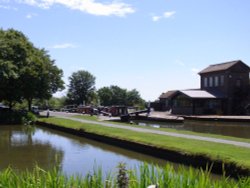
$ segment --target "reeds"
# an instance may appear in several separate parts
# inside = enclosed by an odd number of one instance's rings
[[[145,188],[150,185],[156,185],[160,188],[250,188],[250,178],[243,178],[236,181],[235,180],[224,177],[217,179],[211,179],[210,170],[196,170],[192,168],[187,169],[182,167],[175,171],[172,165],[167,165],[163,168],[147,164],[142,164],[138,167],[127,170],[125,164],[119,164],[116,173],[108,173],[105,177],[100,168],[96,168],[92,174],[90,173],[83,177],[79,176],[71,176],[69,177],[65,175],[56,167],[50,171],[46,171],[36,166],[33,171],[17,172],[10,167],[0,172],[0,188]]]

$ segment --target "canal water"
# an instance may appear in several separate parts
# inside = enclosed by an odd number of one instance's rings
[[[148,126],[158,128],[170,128],[178,130],[184,130],[202,133],[218,134],[219,135],[229,136],[243,138],[250,138],[250,123],[234,122],[218,122],[198,121],[192,121],[188,120],[183,123],[165,123],[145,121],[135,120],[133,122],[138,125],[143,126]]]
[[[127,166],[133,168],[143,162],[146,162],[156,164],[160,166],[165,165],[167,162],[163,160],[127,150],[83,138],[68,134],[40,127],[14,126],[0,126],[0,170],[7,168],[10,164],[15,169],[19,170],[32,169],[36,164],[44,169],[48,170],[52,168],[57,164],[58,164],[63,172],[68,175],[78,174],[85,175],[89,172],[92,173],[94,167],[102,167],[104,174],[116,169],[119,162],[123,162],[127,164]]]

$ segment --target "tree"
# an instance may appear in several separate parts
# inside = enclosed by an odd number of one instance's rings
[[[31,109],[32,99],[48,99],[54,93],[58,90],[64,88],[62,78],[62,70],[56,67],[45,50],[36,48],[28,39],[24,34],[18,31],[11,29],[5,31],[0,29],[0,96],[0,100],[4,100],[8,102],[10,109],[16,102],[20,102],[25,99],[28,101],[29,110]]]
[[[43,100],[45,99],[40,100],[40,99],[36,100],[35,99],[33,103],[35,106],[39,106],[39,108],[43,109],[47,109],[47,108],[55,110],[59,110],[65,106],[65,103],[66,97],[64,96],[59,98],[57,97],[52,97],[48,100]]]
[[[79,105],[80,104],[84,104],[82,103],[88,104],[91,102],[93,95],[94,97],[95,85],[95,77],[90,73],[88,71],[80,70],[81,71],[74,72],[69,78],[69,82],[70,82],[67,96],[71,102]]]
[[[136,89],[134,89],[132,90],[127,92],[127,105],[130,106],[136,106],[134,105],[140,106],[144,106],[145,104],[145,102],[141,97],[139,93]]]
[[[100,104],[104,106],[111,106],[112,104],[112,97],[113,97],[111,89],[108,87],[102,87],[104,88],[100,88],[97,92],[98,96],[100,100]]]
[[[28,41],[24,35],[20,32],[11,29],[6,31],[0,29],[0,89],[1,91],[0,95],[0,99],[7,101],[10,108],[17,102],[20,102],[22,98],[21,89],[20,74],[20,70],[25,64],[28,57],[27,50],[31,44]]]
[[[145,102],[140,96],[139,92],[135,89],[128,91],[117,86],[112,86],[108,87],[105,87],[101,88],[97,91],[100,101],[101,105],[106,106],[116,105],[135,106],[143,106]]]
[[[105,87],[101,88],[97,91],[100,101],[101,105],[105,106],[118,105],[126,105],[126,93],[127,93],[126,89],[123,89],[117,86],[113,86],[113,85],[109,87]]]
[[[110,86],[111,91],[112,93],[112,97],[111,104],[114,105],[126,105],[127,99],[127,90],[125,89],[123,89],[117,86]]]
[[[0,101],[5,100],[6,100],[11,109],[15,102],[20,102],[21,100],[21,91],[19,87],[20,86],[19,77],[17,73],[17,67],[14,65],[9,61],[4,61],[0,59]]]
[[[32,100],[35,99],[48,99],[53,96],[51,95],[54,93],[59,90],[64,89],[63,83],[64,85],[64,83],[61,78],[63,76],[63,72],[54,65],[54,61],[50,59],[49,55],[47,53],[44,49],[34,49],[34,51],[32,55],[31,60],[27,62],[27,66],[24,67],[22,71],[21,82],[26,84],[22,85],[23,96],[28,102],[29,111],[31,108]]]

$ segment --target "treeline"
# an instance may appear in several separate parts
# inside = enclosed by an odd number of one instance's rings
[[[140,106],[144,105],[145,102],[141,97],[139,93],[136,89],[134,89],[130,91],[113,85],[108,87],[103,87],[96,91],[95,86],[95,78],[92,74],[87,71],[79,70],[81,71],[74,72],[70,78],[69,79],[70,83],[66,101],[64,101],[68,104],[74,104],[81,105],[79,104],[88,105],[95,105],[108,106],[115,105],[136,106]]]
[[[69,83],[67,95],[61,98],[52,98],[53,94],[64,89],[64,83],[62,79],[63,71],[55,65],[55,60],[51,59],[48,53],[45,49],[35,47],[34,45],[22,32],[11,29],[6,30],[0,29],[0,101],[12,109],[13,107],[21,109],[26,108],[30,111],[33,104],[45,108],[58,108],[68,104],[85,105],[97,105],[108,106],[113,105],[140,106],[144,106],[145,102],[141,97],[139,93],[136,89],[130,90],[124,89],[117,86],[110,86],[101,88],[96,91],[95,82],[96,77],[87,71],[81,70],[73,73],[69,78]]]

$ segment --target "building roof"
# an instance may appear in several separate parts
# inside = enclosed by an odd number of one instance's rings
[[[210,92],[203,90],[183,90],[179,91],[179,92],[191,98],[195,98],[206,99],[206,98],[209,99],[224,98],[224,95],[218,92]]]
[[[245,64],[240,60],[234,60],[236,61],[232,61],[218,64],[211,65],[199,72],[199,74],[207,73],[212,72],[223,71],[228,69],[235,65],[235,64],[240,63],[241,63],[248,67],[246,64]]]
[[[162,93],[159,98],[161,99],[165,99],[170,98],[179,90],[173,90],[171,91],[167,91],[166,93]]]

